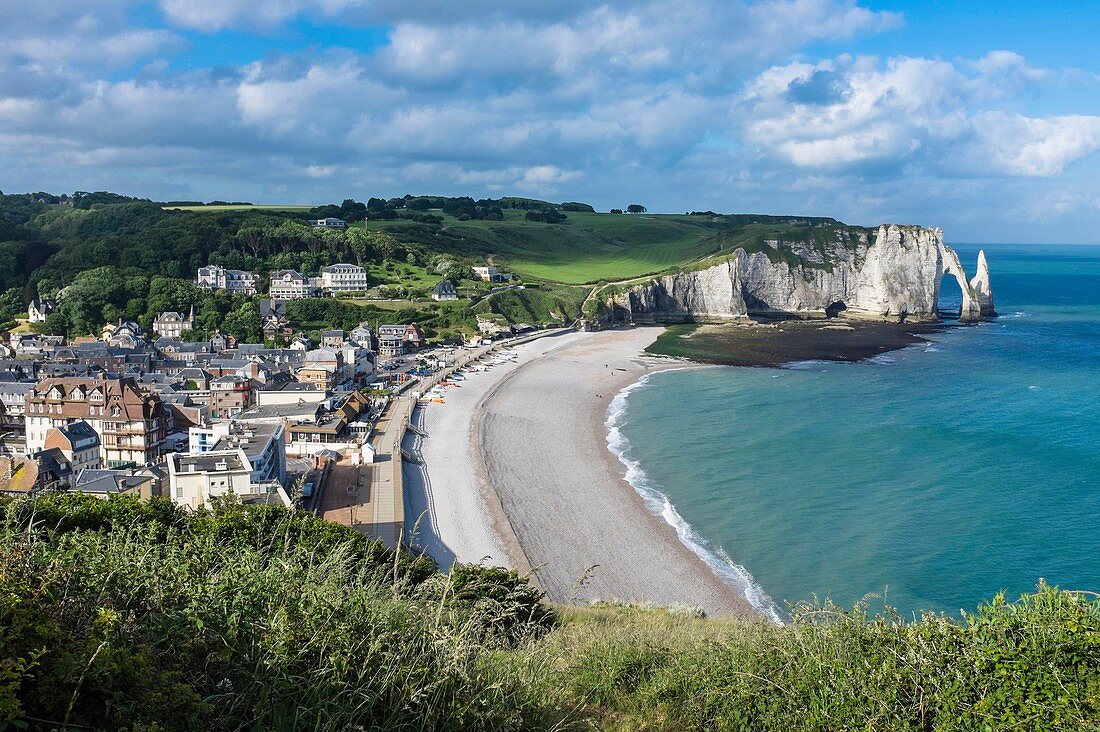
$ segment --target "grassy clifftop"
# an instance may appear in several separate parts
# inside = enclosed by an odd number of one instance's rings
[[[795,608],[788,626],[699,619],[687,613],[615,607],[550,608],[514,573],[463,565],[440,575],[428,561],[395,553],[340,527],[280,510],[225,507],[187,515],[166,504],[65,496],[5,504],[0,521],[0,725],[14,728],[179,729],[580,729],[887,730],[1094,729],[1100,722],[1100,607],[1092,598],[1044,587],[1012,604],[1000,597],[959,621],[931,615],[910,623],[892,615],[808,605]]]
[[[430,232],[425,226],[404,222],[368,222],[367,227],[386,231],[400,239],[472,257],[487,257],[522,276],[569,284],[594,283],[601,280],[621,280],[655,274],[741,248],[751,251],[776,251],[764,242],[775,237],[797,241],[833,238],[836,231],[849,228],[831,219],[758,215],[621,215],[570,211],[566,220],[556,224],[525,221],[519,212],[508,211],[504,221],[461,221],[445,216],[439,232]]]

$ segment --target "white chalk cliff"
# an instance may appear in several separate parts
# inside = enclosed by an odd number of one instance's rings
[[[977,274],[969,281],[956,253],[944,244],[942,230],[909,226],[883,225],[877,231],[849,228],[823,230],[821,237],[807,241],[769,241],[758,251],[737,250],[708,266],[672,273],[616,292],[605,301],[614,313],[626,311],[636,321],[672,322],[689,320],[710,321],[734,320],[756,315],[830,316],[842,313],[847,317],[902,321],[936,321],[942,276],[953,275],[961,287],[963,298],[960,319],[971,321],[994,314],[988,267],[983,251],[979,256]]]

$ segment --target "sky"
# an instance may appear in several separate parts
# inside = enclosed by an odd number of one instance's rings
[[[943,226],[948,241],[1100,243],[1100,48],[1091,35],[1100,24],[1100,3],[1067,3],[1060,12],[1037,2],[917,0],[736,0],[503,2],[422,0],[1,0],[0,5],[0,191],[108,190],[160,200],[247,200],[259,203],[316,203],[415,194],[490,196],[515,195],[593,203],[600,210],[641,202],[654,212],[701,210],[832,216],[862,226],[890,222]]]

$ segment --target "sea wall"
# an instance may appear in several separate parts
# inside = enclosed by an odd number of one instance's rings
[[[860,230],[830,231],[836,241],[767,241],[768,251],[737,250],[711,266],[671,273],[616,292],[604,299],[611,318],[627,316],[637,322],[730,321],[757,315],[809,317],[836,316],[898,321],[930,321],[938,319],[938,305],[942,276],[955,276],[964,294],[960,319],[972,321],[994,314],[992,293],[984,251],[979,257],[977,275],[969,281],[956,253],[943,244],[942,229],[883,224],[877,231]]]

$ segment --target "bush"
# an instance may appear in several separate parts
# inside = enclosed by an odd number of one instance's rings
[[[430,594],[417,571],[425,565],[378,550],[377,543],[310,516],[277,510],[224,506],[191,515],[163,505],[113,499],[97,510],[96,499],[68,496],[8,503],[0,535],[0,723],[104,729],[344,729],[348,728],[505,729],[552,714],[500,667],[489,664],[483,639],[495,629],[476,620],[483,599],[537,618],[538,593],[525,592],[515,574],[494,575],[479,568],[456,577],[462,600]],[[378,572],[383,561],[401,568],[396,572]]]
[[[527,576],[521,576],[517,572],[496,567],[456,564],[449,574],[449,591],[455,604],[468,612],[488,637],[512,643],[540,635],[554,625],[556,617],[550,607],[542,602],[542,593],[532,587]]]

